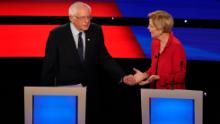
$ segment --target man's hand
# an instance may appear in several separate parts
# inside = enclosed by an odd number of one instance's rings
[[[129,75],[125,76],[124,75],[123,81],[125,84],[129,85],[133,86],[131,85],[136,85],[137,84],[136,80],[132,74]]]
[[[145,79],[147,78],[147,77],[146,73],[144,73],[139,70],[135,68],[132,69],[136,72],[135,73],[133,76],[132,74],[128,75],[123,78],[123,82],[128,85],[135,85],[139,83]]]

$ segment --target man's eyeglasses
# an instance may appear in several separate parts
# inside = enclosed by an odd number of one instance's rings
[[[92,18],[92,16],[74,16],[76,19],[81,20],[91,20]]]

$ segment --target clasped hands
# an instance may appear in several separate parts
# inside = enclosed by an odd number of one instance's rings
[[[147,73],[143,72],[142,72],[139,70],[135,68],[132,69],[136,72],[132,75],[133,74],[131,74],[124,76],[123,81],[125,84],[133,86],[131,85],[138,85],[136,84],[140,85],[143,85],[148,84],[156,80],[159,80],[160,79],[159,75],[154,75],[148,76]]]

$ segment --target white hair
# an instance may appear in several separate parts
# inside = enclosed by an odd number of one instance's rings
[[[71,16],[76,14],[77,10],[77,9],[82,8],[87,8],[91,14],[91,8],[88,4],[81,2],[77,1],[79,2],[74,2],[71,6],[70,4],[69,11],[69,15],[71,15]]]

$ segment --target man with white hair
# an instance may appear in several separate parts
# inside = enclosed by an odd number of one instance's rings
[[[70,22],[60,26],[52,30],[49,35],[46,47],[45,56],[43,64],[42,75],[42,83],[46,83],[46,85],[58,86],[73,85],[81,85],[87,87],[87,99],[86,124],[99,124],[98,120],[101,120],[99,116],[100,114],[100,91],[99,87],[100,79],[100,73],[106,75],[110,75],[111,79],[115,82],[120,82],[124,75],[124,73],[120,66],[112,59],[107,50],[104,44],[104,40],[102,30],[100,26],[91,22],[91,8],[88,4],[81,2],[74,2],[69,8],[69,18]]]

